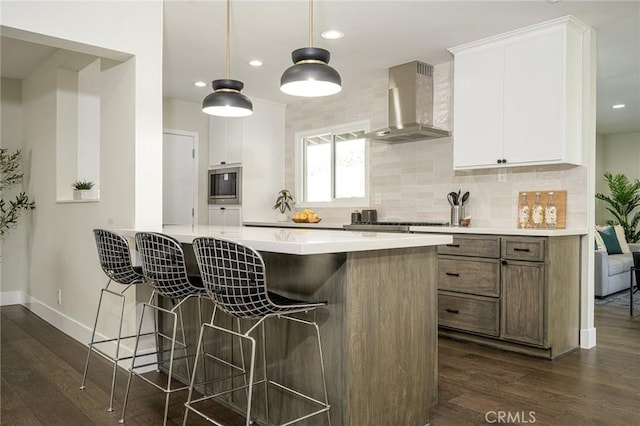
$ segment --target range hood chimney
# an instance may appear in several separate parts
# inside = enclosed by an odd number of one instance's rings
[[[388,123],[389,127],[365,134],[365,138],[388,143],[398,143],[446,137],[452,135],[449,131],[433,127],[433,99],[434,95],[433,82],[433,66],[419,61],[415,61],[389,68],[388,95]]]

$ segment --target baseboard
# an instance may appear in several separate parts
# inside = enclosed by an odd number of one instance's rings
[[[70,337],[88,347],[88,344],[91,339],[92,329],[74,319],[31,296],[22,294],[23,301],[21,304],[45,321]],[[152,363],[155,359],[155,354],[152,358],[145,353],[155,352],[153,348],[138,351],[140,364]],[[126,344],[128,342],[121,342],[119,357],[124,358],[130,357],[133,352],[133,347]],[[102,345],[101,348],[104,352],[115,354],[116,342],[110,342]],[[125,369],[129,369],[131,362],[129,358],[118,362],[119,366]],[[100,333],[96,333],[95,340],[101,340],[109,338]],[[143,372],[156,369],[152,366],[139,371]],[[127,339],[133,345],[133,339]],[[138,358],[135,363],[138,364]]]
[[[583,349],[590,349],[596,346],[596,328],[592,328],[582,329],[580,331],[580,347]]]
[[[6,292],[0,292],[0,306],[14,305],[17,304],[23,304],[25,299],[23,291],[8,291]]]

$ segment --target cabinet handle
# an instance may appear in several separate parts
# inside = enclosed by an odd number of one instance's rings
[[[506,159],[502,159],[502,163],[504,164],[508,162],[507,161]]]
[[[458,314],[459,312],[459,310],[455,309],[446,308],[445,311],[449,313]]]
[[[227,208],[223,207],[220,207],[220,210],[224,210]]]
[[[446,272],[446,275],[449,276],[459,277],[459,273],[456,273]]]
[[[502,260],[501,263],[502,265],[506,265],[509,263],[505,260]]]
[[[500,159],[498,159],[497,162],[498,164],[502,164],[502,160]]]
[[[512,250],[519,252],[530,252],[530,249],[526,248],[528,249],[519,248],[515,248]]]
[[[459,244],[448,244],[445,246],[450,247],[459,248]]]
[[[225,161],[221,161],[220,163],[221,165],[225,165],[227,163]]]

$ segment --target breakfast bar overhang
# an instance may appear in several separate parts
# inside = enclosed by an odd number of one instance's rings
[[[228,239],[252,247],[262,255],[266,267],[268,288],[286,296],[329,302],[317,312],[323,348],[332,425],[392,424],[423,425],[429,421],[429,410],[437,401],[437,245],[452,243],[451,235],[382,233],[282,228],[183,226],[166,226],[161,229],[119,230],[124,236],[133,237],[137,231],[161,232],[177,239],[184,246],[186,258],[193,257],[190,246],[195,237],[210,237]],[[304,368],[305,362],[315,363],[317,356],[307,329],[290,326],[286,328],[278,323],[267,325],[268,375],[279,381],[308,388],[310,392],[319,391],[321,384],[314,368]],[[283,422],[303,409],[282,396],[269,393],[270,419]],[[324,425],[326,418],[319,416],[304,424]],[[189,316],[193,328],[199,328],[194,316]],[[253,403],[262,404],[258,397]],[[191,268],[197,267],[192,259]]]

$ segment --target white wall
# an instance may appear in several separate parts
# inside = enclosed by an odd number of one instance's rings
[[[2,298],[1,302],[16,303],[20,295],[16,293],[21,291],[21,283],[25,283],[27,271],[27,239],[26,230],[32,217],[31,213],[24,212],[21,216],[16,227],[7,232],[1,245],[0,274],[0,290]],[[0,117],[1,125],[0,147],[8,149],[10,153],[22,148],[22,86],[20,80],[2,78],[0,90],[1,100]],[[29,156],[23,152],[23,165],[22,170],[24,174],[23,183],[7,191],[2,198],[11,199],[20,191],[26,189],[30,178],[28,168],[23,167],[28,164]],[[12,265],[6,268],[2,265]]]
[[[200,103],[189,102],[173,99],[163,98],[163,125],[165,129],[179,130],[193,132],[198,134],[198,222],[204,225],[208,224],[207,177],[209,158],[209,122],[208,115],[202,112],[202,108]]]
[[[625,174],[630,181],[640,178],[640,133],[635,132],[633,133],[627,133],[603,135],[598,135],[596,143],[597,150],[596,157],[596,192],[610,194],[608,186],[603,176],[604,172],[610,172],[613,174]],[[612,219],[611,214],[606,211],[606,204],[601,201],[596,201],[596,224],[603,224]]]
[[[75,338],[87,341],[99,292],[106,280],[99,266],[91,230],[96,227],[117,228],[161,226],[162,198],[162,119],[162,1],[36,2],[2,1],[3,35],[123,62],[101,73],[101,200],[94,203],[56,203],[56,184],[56,79],[51,67],[45,64],[22,81],[23,147],[31,172],[27,191],[34,196],[37,204],[27,228],[27,269],[24,277],[14,270],[17,266],[3,261],[3,281],[9,277],[20,277],[19,288],[26,296],[28,306],[44,318]],[[3,242],[3,252],[14,251],[13,240]],[[57,288],[63,291],[63,304],[57,305]],[[125,327],[131,331],[134,322],[133,318]]]

